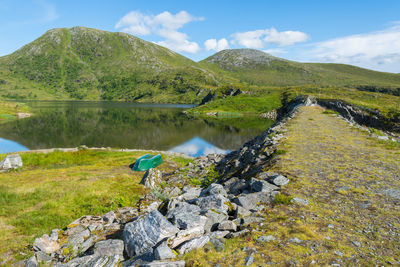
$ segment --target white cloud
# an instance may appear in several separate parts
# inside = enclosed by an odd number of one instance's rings
[[[384,30],[362,34],[352,35],[333,39],[322,42],[311,44],[311,50],[307,51],[307,55],[312,61],[340,63],[352,64],[368,68],[372,68],[385,71],[389,71],[400,72],[400,24],[395,22],[394,26]]]
[[[264,39],[265,42],[275,44],[281,46],[287,46],[292,45],[296,43],[303,42],[307,41],[309,38],[309,36],[303,32],[297,31],[288,31],[278,32],[275,28],[271,28],[266,30],[266,35]]]
[[[296,43],[308,41],[309,36],[305,33],[298,31],[287,31],[279,32],[274,28],[269,29],[257,30],[253,31],[243,32],[239,32],[232,35],[233,39],[231,43],[235,45],[239,45],[243,46],[247,48],[252,48],[259,49],[264,48],[268,44],[273,44],[281,46],[288,46]]]
[[[207,51],[213,50],[218,52],[219,51],[226,49],[229,49],[229,45],[227,40],[224,38],[221,39],[217,41],[216,39],[209,39],[204,42],[204,45]]]
[[[262,50],[263,52],[273,55],[279,55],[286,54],[287,52],[287,51],[282,49],[276,48],[274,49],[270,49]]]
[[[157,44],[161,45],[173,50],[180,52],[197,53],[200,49],[199,45],[195,42],[191,42],[186,34],[179,31],[178,30],[188,23],[194,21],[203,20],[203,17],[195,17],[185,11],[181,11],[174,15],[167,11],[165,11],[157,15],[145,15],[138,11],[132,11],[121,18],[115,26],[116,29],[119,29],[124,32],[136,35],[147,35],[154,34],[165,38],[165,40],[157,42]]]

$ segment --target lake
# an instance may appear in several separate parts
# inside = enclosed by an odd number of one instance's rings
[[[239,148],[243,143],[262,132],[271,125],[274,121],[253,117],[231,118],[194,118],[186,115],[182,112],[192,105],[144,104],[116,102],[45,101],[29,101],[25,102],[32,108],[33,117],[0,124],[0,153],[4,153],[35,149],[76,147],[82,145],[93,147],[129,148],[159,150],[166,150],[180,152],[195,156],[205,155],[209,153],[224,153]]]

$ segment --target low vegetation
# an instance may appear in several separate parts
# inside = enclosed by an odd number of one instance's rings
[[[1,123],[16,119],[18,117],[18,113],[25,113],[29,112],[29,108],[26,104],[17,102],[11,102],[1,101],[0,99],[0,123]]]
[[[15,258],[26,258],[26,254],[19,254],[24,253],[30,254],[32,249],[27,245],[32,244],[34,238],[48,232],[52,229],[57,228],[61,229],[77,218],[83,215],[99,215],[123,206],[136,206],[139,198],[148,191],[139,183],[144,172],[133,172],[127,166],[147,152],[119,152],[82,150],[77,152],[55,152],[46,154],[38,153],[21,153],[24,164],[23,168],[7,173],[0,173],[0,260],[9,256],[6,252],[13,251]],[[168,155],[163,155],[164,163],[157,168],[167,172],[188,163],[189,159]],[[6,155],[0,155],[1,159]]]

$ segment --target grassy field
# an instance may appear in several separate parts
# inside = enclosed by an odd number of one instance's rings
[[[0,123],[6,122],[12,120],[17,119],[17,114],[20,113],[29,113],[30,109],[29,108],[26,104],[23,103],[11,102],[0,101]]]
[[[25,258],[32,252],[27,245],[32,244],[34,238],[48,232],[52,229],[57,228],[61,229],[77,218],[83,215],[99,215],[123,206],[135,206],[140,197],[148,191],[139,183],[144,173],[131,171],[128,166],[146,152],[119,152],[83,150],[76,152],[55,152],[47,154],[37,153],[20,153],[24,164],[23,168],[7,173],[0,173],[0,260],[10,257],[19,258]],[[164,163],[157,168],[167,172],[188,163],[189,159],[168,155],[163,155]],[[0,155],[1,159],[6,155]]]

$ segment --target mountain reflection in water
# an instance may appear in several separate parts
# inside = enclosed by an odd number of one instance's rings
[[[35,149],[73,147],[84,145],[91,147],[131,148],[161,150],[176,150],[184,144],[203,146],[192,154],[197,156],[213,152],[220,152],[237,149],[246,141],[259,134],[271,125],[272,121],[260,118],[231,118],[227,119],[205,118],[197,118],[189,117],[181,112],[189,105],[160,105],[113,102],[41,101],[26,102],[32,109],[34,116],[29,118],[0,124],[0,137],[14,141],[24,148]],[[13,151],[7,150],[2,145],[3,153]]]

